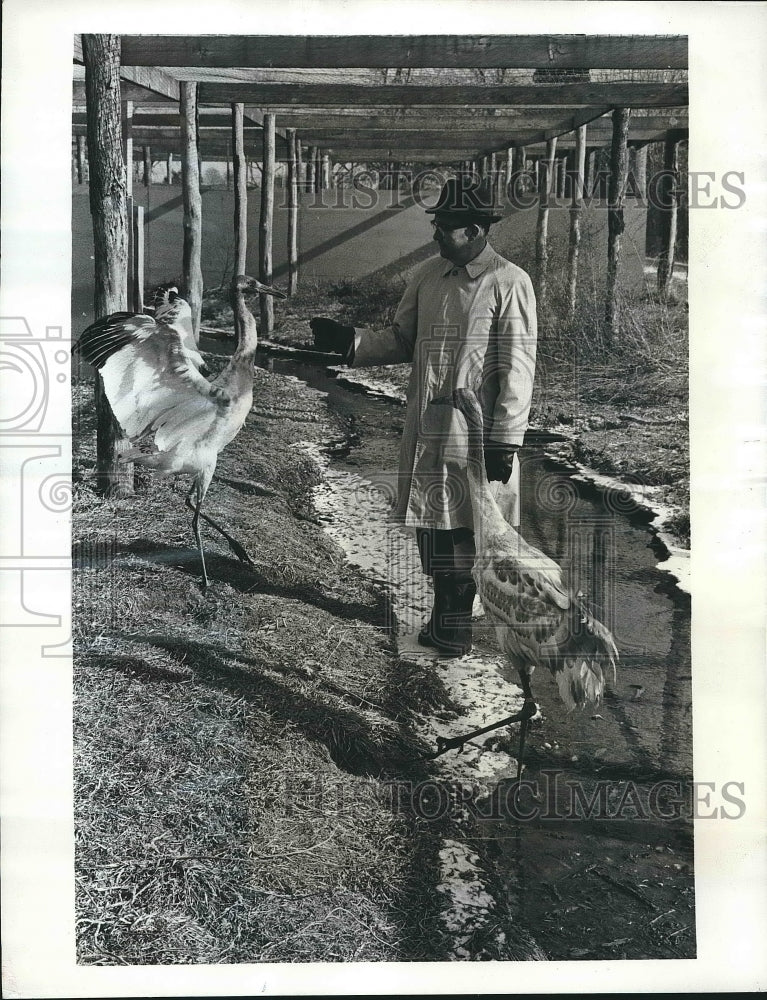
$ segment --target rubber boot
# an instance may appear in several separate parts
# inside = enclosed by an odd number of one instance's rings
[[[450,613],[450,573],[442,571],[435,571],[432,576],[433,588],[433,604],[431,613],[418,635],[417,640],[422,646],[435,647],[439,641],[438,637],[444,629],[444,617]]]
[[[471,651],[472,645],[471,615],[476,591],[474,580],[462,574],[446,571],[434,571],[434,604],[431,617],[418,636],[418,643],[437,649],[444,657],[460,657]]]

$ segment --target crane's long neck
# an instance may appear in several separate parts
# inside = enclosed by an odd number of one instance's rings
[[[494,535],[508,532],[510,526],[502,514],[493,496],[485,473],[483,439],[481,412],[466,414],[468,433],[467,472],[472,505],[475,533],[479,538],[480,532],[487,539]]]
[[[246,304],[243,291],[238,288],[232,291],[232,305],[234,316],[234,323],[237,340],[236,355],[241,356],[255,356],[258,340],[258,334],[256,320]]]

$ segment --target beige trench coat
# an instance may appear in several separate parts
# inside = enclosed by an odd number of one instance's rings
[[[524,271],[495,252],[489,244],[466,266],[456,266],[440,256],[421,265],[407,286],[390,329],[380,330],[357,329],[353,367],[413,362],[407,393],[407,408],[399,461],[398,496],[394,515],[406,525],[442,529],[473,527],[466,469],[467,438],[464,417],[450,406],[428,406],[430,400],[466,386],[476,391],[484,412],[485,440],[503,444],[521,444],[528,422],[535,368],[537,333],[535,294],[529,277]],[[510,523],[519,524],[519,463],[517,459],[509,484],[491,484],[500,506]]]

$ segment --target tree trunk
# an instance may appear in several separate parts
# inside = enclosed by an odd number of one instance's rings
[[[234,180],[234,214],[235,248],[234,275],[244,275],[246,271],[247,239],[247,195],[246,168],[244,150],[244,103],[232,103],[232,137]]]
[[[269,286],[272,282],[272,264],[275,150],[275,115],[267,112],[263,119],[263,164],[261,184],[261,209],[259,235],[259,279]],[[271,295],[260,295],[261,334],[267,337],[273,332],[273,300]]]
[[[627,143],[630,113],[630,109],[616,108],[612,114],[613,128],[608,199],[608,258],[605,321],[608,338],[612,339],[619,331],[620,318],[617,297],[617,288],[622,239],[625,223],[623,210],[627,178],[628,154]]]
[[[199,343],[199,333],[203,286],[201,266],[202,208],[200,189],[200,166],[198,155],[196,122],[197,118],[197,83],[181,80],[180,87],[180,102],[182,149],[183,219],[183,280],[185,296],[191,308],[195,341]]]
[[[120,39],[118,35],[83,34],[82,40],[85,75],[88,155],[90,171],[89,195],[94,237],[94,315],[98,318],[127,309],[128,237],[126,211],[126,173],[122,150],[120,83]],[[96,473],[99,489],[109,496],[124,496],[132,492],[133,464],[120,464],[119,457],[129,446],[109,406],[100,375],[95,373],[95,405],[97,417],[97,442]]]

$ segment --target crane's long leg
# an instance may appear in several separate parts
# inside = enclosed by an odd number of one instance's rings
[[[425,755],[420,759],[427,760],[434,759],[450,749],[460,749],[467,742],[475,737],[519,721],[526,721],[536,713],[537,709],[535,702],[526,698],[521,710],[513,715],[500,720],[457,737],[448,738],[442,737],[437,737],[437,750],[431,754]]]
[[[240,542],[236,539],[221,526],[207,515],[200,512],[199,507],[192,504],[191,499],[191,495],[196,488],[194,484],[186,498],[186,506],[195,513],[195,517],[200,517],[207,523],[218,531],[227,541],[230,547],[240,561],[244,562],[250,565],[254,565],[253,561]]]
[[[190,492],[187,496],[187,504],[194,512],[192,523],[192,528],[199,550],[201,559],[203,583],[203,590],[207,591],[209,584],[205,562],[204,550],[199,526],[200,510],[204,496],[201,484],[195,481]],[[193,506],[190,499],[192,490],[196,492],[197,498],[197,503]]]
[[[520,739],[518,755],[517,781],[520,780],[523,768],[523,756],[526,738],[530,719],[537,709],[533,697],[531,689],[529,676],[520,668],[519,675],[522,689],[525,697],[524,708],[534,707],[535,711],[523,711],[520,729]]]

